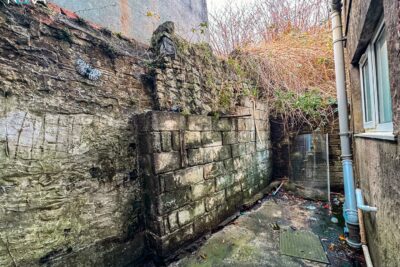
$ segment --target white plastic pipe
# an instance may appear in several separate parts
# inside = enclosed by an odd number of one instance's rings
[[[373,265],[370,255],[369,250],[367,245],[362,245],[362,247],[366,263],[367,267],[373,267]]]
[[[377,207],[372,207],[364,204],[363,198],[362,195],[362,190],[358,188],[357,187],[356,191],[357,207],[362,210],[368,212],[375,212],[377,211]]]
[[[355,185],[353,175],[352,154],[351,156],[349,126],[348,105],[346,91],[345,70],[345,66],[343,42],[344,40],[342,31],[341,10],[342,5],[341,0],[331,0],[332,11],[331,12],[332,27],[333,41],[336,85],[339,119],[340,136],[342,157],[345,196],[344,211],[344,217],[349,233],[349,238],[347,238],[347,242],[351,247],[360,248],[361,244],[359,241],[358,230],[356,230],[358,226],[358,217],[355,193]]]

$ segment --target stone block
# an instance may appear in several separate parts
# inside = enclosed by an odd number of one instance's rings
[[[203,161],[205,163],[210,163],[208,162],[218,161],[220,153],[222,149],[222,146],[218,146],[214,147],[207,147],[202,150],[204,151],[203,158],[204,156]]]
[[[170,112],[158,111],[152,111],[150,116],[151,120],[151,130],[158,131],[170,131],[183,130],[185,126],[185,117],[179,113]]]
[[[230,159],[224,160],[224,166],[227,173],[230,173],[234,171],[233,159],[232,158],[228,158]]]
[[[218,160],[224,160],[228,159],[232,157],[231,146],[229,145],[223,145],[219,153],[219,157]]]
[[[254,142],[249,142],[251,143],[246,143],[246,154],[252,154],[256,152],[256,143]]]
[[[167,132],[163,131],[165,132],[161,132],[161,143],[162,151],[167,152],[171,151],[172,149],[172,136],[171,132]]]
[[[254,107],[257,101],[253,100],[250,96],[244,96],[240,97],[239,101],[239,105],[243,107],[252,108]]]
[[[205,207],[204,202],[205,201],[202,200],[195,202],[183,208],[179,211],[178,212],[178,221],[180,226],[186,225],[187,224],[192,221],[196,218],[205,213]]]
[[[188,155],[187,153],[188,161],[188,165],[191,166],[202,164],[204,163],[204,149],[202,148],[198,148],[196,149],[188,149]]]
[[[219,132],[213,132],[210,131],[206,132],[202,132],[201,134],[202,144],[204,147],[213,146],[221,146],[222,144],[222,140],[221,133]]]
[[[240,144],[235,144],[231,145],[232,155],[232,157],[238,157],[242,155],[245,155],[246,153],[246,144],[242,143]]]
[[[172,192],[166,192],[156,197],[156,202],[155,204],[157,208],[157,213],[160,215],[164,215],[185,205],[190,202],[190,197],[191,195],[190,188],[185,188],[177,190],[176,190]],[[150,196],[148,197],[152,198],[154,197]]]
[[[208,164],[204,165],[204,169],[203,173],[204,175],[204,179],[211,179],[224,174],[224,164],[221,160],[220,162],[215,162]]]
[[[244,116],[245,115],[251,115],[253,109],[248,107],[236,106],[235,109],[235,114]]]
[[[185,147],[188,148],[196,148],[201,146],[201,132],[197,131],[185,131],[184,135],[185,137]]]
[[[244,143],[254,141],[255,137],[254,139],[254,131],[239,131],[238,134],[238,142],[240,143]]]
[[[161,137],[159,132],[152,132],[148,133],[141,133],[138,135],[138,139],[139,149],[140,154],[151,154],[155,152],[161,152],[162,148]]]
[[[256,120],[256,124],[258,132],[259,131],[268,131],[269,127],[269,122],[266,120]]]
[[[154,169],[156,174],[172,171],[180,168],[181,164],[180,152],[165,152],[163,153],[157,153],[153,154],[154,162]]]
[[[176,151],[180,151],[181,145],[181,141],[180,132],[178,131],[173,131],[172,134],[172,149]]]
[[[237,195],[241,195],[242,188],[241,187],[241,183],[237,182],[234,182],[234,184],[226,188],[225,191],[226,199],[228,199],[232,197],[233,196]]]
[[[213,229],[219,223],[217,213],[216,215],[216,211],[212,211],[214,212],[209,212],[200,217],[193,222],[194,226],[194,231],[197,233],[204,233],[209,231]]]
[[[232,174],[226,174],[228,175],[224,175],[216,177],[216,184],[215,182],[216,187],[216,191],[219,191],[226,188],[230,186],[234,183],[234,178]]]
[[[189,115],[187,118],[187,130],[192,131],[211,131],[212,129],[212,122],[211,117],[207,116],[197,115]]]
[[[186,185],[193,184],[203,181],[203,167],[201,166],[194,166],[196,167],[187,168],[183,170],[180,170],[175,173],[176,180],[182,185]]]
[[[253,131],[254,129],[254,122],[253,118],[239,118],[238,121],[238,131]]]
[[[191,192],[192,192],[191,196],[192,200],[197,200],[202,198],[205,196],[213,193],[215,185],[214,184],[214,180],[207,180],[191,186]]]
[[[175,212],[168,215],[168,228],[170,232],[172,232],[179,228],[177,213],[178,212]]]
[[[256,101],[256,109],[264,111],[268,111],[268,107],[267,103],[262,102],[258,101]]]
[[[220,191],[215,194],[211,196],[205,198],[205,205],[206,211],[210,211],[217,207],[218,206],[223,205],[225,201],[225,191]]]
[[[235,131],[232,131],[228,132],[222,132],[222,136],[223,142],[224,145],[233,144],[237,143],[238,141],[237,132]]]
[[[256,146],[256,150],[259,151],[264,151],[268,149],[269,147],[268,142],[266,141],[257,141]]]
[[[213,130],[216,131],[229,131],[233,130],[233,124],[231,119],[227,118],[223,118],[219,119],[214,119],[213,122]]]
[[[161,175],[160,176],[161,184],[163,185],[164,191],[172,191],[176,189],[188,186],[203,181],[203,167],[201,166],[197,166],[193,167],[180,170],[173,172],[165,173]]]
[[[238,183],[243,182],[241,181],[245,180],[246,176],[245,172],[241,170],[238,170],[233,174],[234,180],[237,184]]]

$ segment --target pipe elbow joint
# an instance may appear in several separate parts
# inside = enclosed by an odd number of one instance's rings
[[[377,207],[374,207],[366,205],[364,203],[362,195],[362,190],[358,188],[356,190],[356,194],[357,208],[358,208],[364,211],[369,212],[376,212],[378,210]]]

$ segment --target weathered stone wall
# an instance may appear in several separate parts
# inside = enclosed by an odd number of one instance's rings
[[[355,172],[358,183],[364,193],[364,198],[369,205],[378,207],[378,213],[365,213],[364,216],[367,232],[368,243],[374,264],[378,266],[399,266],[400,258],[398,252],[400,248],[400,237],[399,230],[400,220],[398,215],[400,194],[399,165],[399,142],[355,137],[353,143]],[[400,26],[399,19],[400,9],[398,0],[363,1],[353,0],[346,19],[348,20],[347,37],[348,68],[350,80],[349,87],[351,102],[351,113],[353,133],[364,133],[361,103],[361,91],[359,70],[357,61],[364,52],[382,14],[387,30],[387,36],[389,68],[389,75],[391,87],[394,133],[398,140],[400,106],[399,101],[400,75],[399,53],[400,49]]]
[[[0,266],[121,266],[132,265],[150,250],[162,257],[215,226],[261,191],[269,181],[270,165],[268,108],[263,104],[239,97],[251,83],[239,74],[235,66],[216,59],[205,45],[192,46],[185,42],[170,43],[163,37],[180,40],[173,32],[156,31],[152,50],[106,29],[99,29],[68,11],[53,5],[0,5]],[[221,118],[226,114],[235,114],[243,117]],[[211,112],[215,117],[204,116]],[[138,113],[143,120],[136,120]],[[161,89],[164,84],[172,86]]]
[[[95,30],[80,20],[70,19],[43,6],[6,6],[0,3],[0,266],[33,266],[50,262],[64,266],[123,265],[129,263],[142,254],[144,245],[140,187],[136,153],[137,143],[129,120],[135,114],[151,108],[151,100],[140,80],[141,73],[145,72],[142,61],[147,58],[146,49],[132,41],[128,41],[112,35],[107,31]],[[90,80],[86,74],[82,76],[77,71],[77,59],[84,60],[102,73],[98,80]]]
[[[186,114],[200,114],[207,115],[214,112],[225,113],[229,112],[238,102],[239,96],[254,94],[256,88],[250,80],[246,77],[245,73],[234,59],[222,60],[218,58],[213,54],[210,46],[206,43],[196,44],[190,44],[174,34],[174,24],[166,23],[158,28],[152,39],[152,48],[157,56],[155,60],[152,64],[153,69],[152,74],[154,81],[154,95],[157,108],[161,110],[171,110],[180,111]],[[171,47],[170,51],[164,51],[167,44]]]
[[[160,257],[170,256],[171,252],[215,227],[222,221],[239,209],[245,203],[250,202],[253,197],[268,185],[271,171],[269,130],[268,113],[264,104],[256,103],[256,109],[253,111],[253,101],[246,100],[238,109],[237,115],[253,114],[251,117],[229,118],[218,118],[201,115],[185,115],[169,112],[150,112],[139,116],[139,134],[141,158],[141,165],[145,170],[144,188],[145,192],[146,222],[150,247]]]

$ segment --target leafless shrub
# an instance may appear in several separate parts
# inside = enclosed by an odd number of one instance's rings
[[[334,69],[331,37],[328,16],[328,5],[327,0],[254,0],[251,5],[238,6],[230,3],[217,13],[211,14],[211,43],[216,53],[225,56],[230,55],[230,62],[240,68],[257,81],[258,97],[266,99],[270,102],[271,113],[283,120],[287,127],[291,128],[306,124],[314,129],[322,127],[332,119],[335,111],[335,104]]]

